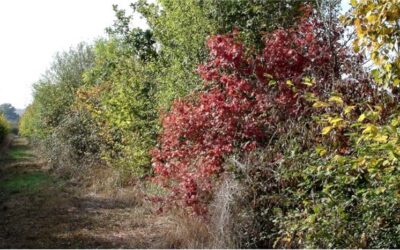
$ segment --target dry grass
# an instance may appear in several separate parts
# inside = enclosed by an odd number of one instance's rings
[[[17,214],[8,214],[10,221],[14,223],[15,239],[21,238],[21,246],[6,241],[4,246],[12,246],[47,247],[51,245],[62,247],[84,247],[157,248],[210,248],[215,246],[215,238],[210,231],[208,223],[200,218],[190,215],[182,209],[174,209],[160,214],[156,212],[160,204],[155,204],[146,199],[149,195],[163,195],[165,191],[150,182],[137,181],[128,174],[108,166],[100,164],[94,164],[90,166],[65,166],[47,169],[37,162],[35,166],[24,165],[19,161],[17,162],[25,169],[39,168],[62,177],[67,174],[67,181],[60,186],[50,187],[42,192],[40,199],[41,209],[25,209],[26,205],[18,203],[14,204],[15,211],[19,211],[18,216],[23,218],[18,223],[14,221],[14,215],[17,220]],[[27,232],[32,230],[31,226],[25,226],[25,222],[35,222],[39,216],[47,219],[34,224],[37,235],[43,242],[39,244],[27,238],[28,233],[19,236],[20,231]]]
[[[237,198],[241,191],[241,187],[238,182],[231,175],[226,175],[221,183],[217,192],[216,192],[214,200],[210,206],[211,210],[211,222],[210,226],[213,232],[212,248],[237,248],[238,244],[235,239],[235,231],[238,226],[237,215],[238,210],[241,207],[238,207]]]
[[[170,212],[159,217],[157,221],[158,226],[160,235],[159,242],[154,242],[153,247],[160,248],[210,248],[212,241],[212,237],[209,231],[207,224],[199,218],[189,215],[183,211],[178,210]]]
[[[162,195],[163,190],[151,183],[147,182],[136,182],[132,181],[127,187],[126,182],[127,176],[115,169],[108,167],[95,166],[87,169],[72,180],[80,186],[84,183],[84,188],[79,188],[78,190],[81,196],[91,197],[105,200],[110,199],[110,202],[126,205],[128,207],[135,207],[134,214],[130,209],[130,215],[125,217],[133,225],[135,225],[135,229],[123,232],[135,238],[136,246],[143,248],[209,248],[213,246],[213,238],[209,230],[208,224],[203,220],[197,217],[190,215],[182,209],[178,209],[170,210],[160,214],[156,212],[159,205],[147,200],[146,197],[153,195]]]

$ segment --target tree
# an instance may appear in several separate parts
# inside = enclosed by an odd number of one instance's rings
[[[157,88],[154,78],[153,53],[148,54],[144,51],[139,52],[113,35],[109,41],[98,41],[95,46],[95,63],[93,67],[85,72],[85,85],[77,91],[78,105],[83,109],[90,113],[100,131],[100,135],[103,139],[103,157],[110,165],[129,171],[137,176],[150,173],[150,162],[149,149],[155,145],[158,114],[155,96]],[[137,29],[131,32],[137,33]]]
[[[131,6],[146,18],[158,47],[159,58],[156,63],[157,71],[155,71],[158,88],[157,98],[160,108],[168,110],[173,100],[187,95],[202,88],[201,80],[195,72],[198,65],[206,59],[208,54],[206,43],[208,37],[217,34],[231,33],[235,29],[240,30],[241,37],[245,44],[253,47],[251,53],[257,54],[263,43],[262,38],[264,34],[278,27],[287,27],[293,24],[294,20],[302,14],[300,8],[304,4],[311,3],[315,1],[299,1],[295,0],[275,1],[243,1],[239,0],[229,1],[199,0],[160,0],[152,4],[142,0]]]
[[[83,74],[88,68],[92,67],[94,60],[93,48],[87,44],[81,43],[76,48],[72,48],[68,51],[57,54],[49,69],[39,81],[34,86],[34,99],[32,104],[24,115],[20,125],[21,129],[21,133],[31,138],[33,142],[37,144],[49,161],[50,165],[54,166],[66,173],[73,173],[77,168],[91,166],[91,163],[98,161],[99,142],[96,133],[95,127],[92,127],[91,117],[86,112],[82,112],[75,107],[76,97],[76,93],[80,87],[84,84],[83,78]]]
[[[8,103],[5,103],[0,105],[0,113],[3,113],[7,120],[14,123],[18,122],[19,118],[19,116],[16,112],[16,109],[12,105]]]
[[[381,85],[391,85],[395,87],[400,86],[400,36],[400,0],[351,0],[352,10],[343,19],[346,23],[354,26],[357,37],[354,41],[354,47],[355,51],[361,51],[367,53],[374,64],[378,67],[372,71],[376,82]]]
[[[302,15],[302,7],[306,5],[312,6],[316,6],[316,0],[304,0],[306,1],[290,0],[275,1],[261,0],[250,1],[244,0],[207,0],[203,1],[198,1],[198,5],[204,7],[206,16],[211,20],[215,20],[216,32],[220,34],[231,32],[236,29],[240,31],[242,38],[248,46],[252,46],[259,49],[263,47],[263,36],[268,33],[279,28],[287,28],[293,25],[298,17]]]
[[[8,121],[3,115],[4,114],[0,113],[0,145],[2,144],[7,135],[10,131],[10,125]]]

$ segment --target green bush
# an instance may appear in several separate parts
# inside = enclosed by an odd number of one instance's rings
[[[0,115],[0,143],[2,143],[6,137],[10,132],[10,130],[11,128],[9,123],[5,117],[1,114]]]
[[[95,46],[95,63],[93,67],[85,72],[85,85],[77,92],[79,108],[89,113],[94,121],[93,125],[98,128],[99,136],[105,142],[101,146],[102,158],[115,167],[131,171],[139,177],[150,172],[150,158],[148,152],[154,146],[157,133],[157,125],[158,113],[156,108],[157,104],[155,97],[156,87],[153,75],[152,51],[146,57],[147,49],[140,52],[130,44],[125,44],[124,40],[117,40],[113,35],[109,41],[98,41]],[[131,30],[135,34],[144,34],[142,30]],[[132,50],[136,56],[131,57]]]
[[[70,167],[75,167],[82,162],[89,162],[94,159],[98,159],[97,154],[99,142],[96,139],[95,132],[88,114],[77,110],[75,106],[76,94],[77,90],[83,85],[83,74],[85,70],[92,66],[94,59],[92,47],[82,43],[66,52],[58,53],[54,59],[49,70],[45,74],[34,86],[34,101],[26,110],[20,121],[19,127],[22,135],[30,138],[33,143],[37,144],[37,148],[41,149],[43,156],[48,159],[54,167],[67,169]]]

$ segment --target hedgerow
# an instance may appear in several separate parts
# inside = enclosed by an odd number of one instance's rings
[[[0,113],[0,143],[2,143],[6,137],[10,132],[10,130],[11,128],[9,123],[5,117]]]
[[[352,8],[342,20],[356,29],[347,29],[338,22],[337,1],[283,1],[233,1],[161,0],[155,3],[140,1],[132,5],[134,12],[142,14],[148,22],[149,29],[132,28],[132,16],[114,6],[118,20],[108,30],[108,36],[87,47],[57,57],[50,72],[36,84],[33,103],[21,119],[21,133],[46,146],[47,158],[56,165],[75,170],[90,165],[91,159],[130,173],[136,181],[155,181],[162,189],[160,197],[146,197],[160,201],[161,210],[178,206],[199,217],[214,230],[218,247],[279,248],[398,248],[400,230],[399,161],[399,55],[398,40],[399,0],[351,0]],[[354,31],[357,39],[345,35]],[[347,40],[353,41],[353,47],[348,45]]]
[[[321,23],[309,16],[305,16],[295,28],[278,30],[265,37],[265,49],[255,57],[249,57],[243,44],[235,39],[235,34],[213,36],[207,41],[210,52],[210,61],[206,64],[199,66],[199,73],[204,81],[205,89],[195,97],[175,101],[170,112],[163,117],[163,129],[159,142],[159,147],[153,150],[153,162],[157,180],[172,191],[172,199],[192,207],[196,213],[203,213],[212,192],[215,178],[223,171],[224,160],[232,154],[249,151],[266,144],[273,134],[280,133],[279,123],[291,117],[297,117],[305,114],[306,98],[304,93],[313,91],[317,93],[330,69],[332,56],[320,29]]]

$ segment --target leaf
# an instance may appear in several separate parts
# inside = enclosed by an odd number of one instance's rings
[[[271,74],[265,73],[264,75],[266,78],[273,79],[273,76]]]
[[[377,131],[378,130],[376,126],[372,124],[368,124],[367,127],[366,125],[362,133],[363,134],[375,134]]]
[[[322,157],[322,156],[326,155],[327,151],[323,146],[317,146],[316,149],[315,148],[317,154]]]
[[[380,78],[380,71],[377,69],[373,69],[371,72],[371,73],[375,80],[376,80]]]
[[[365,120],[366,116],[364,113],[362,114],[361,114],[357,120],[359,122],[361,122]]]
[[[329,123],[330,123],[335,126],[340,122],[344,120],[343,119],[339,117],[334,117],[336,118],[329,118]]]
[[[329,107],[329,104],[326,103],[321,101],[318,101],[314,103],[313,106],[314,108],[318,108]]]
[[[315,79],[309,77],[305,77],[303,83],[303,84],[307,86],[311,86],[315,83]]]
[[[310,102],[314,102],[318,101],[318,98],[312,93],[307,92],[303,95],[305,95],[305,99]]]
[[[382,135],[380,134],[374,137],[375,142],[376,141],[382,143],[386,143],[388,138],[388,136],[386,135]]]
[[[330,103],[331,102],[334,102],[338,104],[343,104],[343,101],[341,97],[337,96],[333,96],[329,98]]]
[[[377,20],[377,16],[373,14],[372,15],[370,11],[366,16],[367,20],[372,23],[372,22],[376,22]]]
[[[397,79],[394,79],[393,84],[393,86],[397,86],[396,87],[400,85],[400,79],[399,78],[395,78]]]
[[[332,126],[328,126],[324,128],[323,127],[321,134],[324,135],[328,134],[333,128]]]
[[[344,113],[345,115],[348,114],[353,110],[354,110],[355,106],[346,106],[344,109]]]
[[[376,189],[375,193],[378,194],[384,193],[386,190],[386,188],[384,187],[380,187]]]

